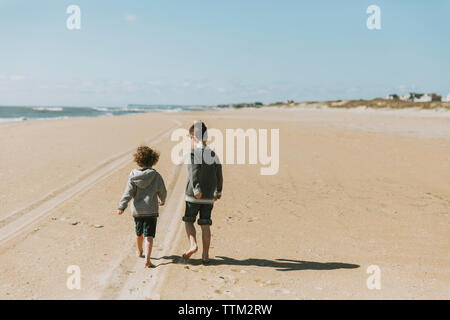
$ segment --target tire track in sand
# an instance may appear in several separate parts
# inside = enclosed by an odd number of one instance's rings
[[[124,258],[117,262],[117,267],[109,271],[103,284],[103,292],[89,296],[88,299],[118,299],[122,300],[137,299],[159,299],[159,289],[165,278],[168,269],[164,262],[160,262],[156,263],[157,267],[153,269],[144,268],[144,259],[137,258],[135,252],[135,243],[130,248],[129,252]],[[182,224],[181,220],[182,206],[184,203],[184,181],[181,171],[183,164],[176,166],[174,177],[170,183],[168,189],[170,193],[166,206],[162,207],[160,215],[158,219],[157,232],[152,253],[153,257],[157,256],[162,257],[172,254],[182,234]]]
[[[86,172],[71,182],[49,193],[48,195],[26,207],[12,212],[0,221],[0,245],[22,233],[31,225],[57,206],[72,198],[87,188],[95,183],[100,179],[110,175],[128,164],[130,160],[129,155],[136,149],[134,148],[109,159],[105,161],[98,166]],[[175,124],[148,141],[149,145],[158,143],[168,136],[174,128],[180,127],[182,123],[177,120],[170,120]]]

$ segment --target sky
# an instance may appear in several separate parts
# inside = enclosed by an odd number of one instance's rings
[[[0,0],[0,105],[122,106],[129,104],[159,104],[208,105],[260,101],[266,103],[285,100],[308,101],[385,97],[388,93],[433,92],[446,96],[450,91],[450,0],[370,0],[318,0],[314,1],[284,0],[150,0],[143,1],[93,0]],[[81,29],[69,30],[65,23],[70,16],[66,11],[70,5],[78,5],[81,11]],[[380,7],[381,30],[368,30],[366,23],[370,15],[366,11],[371,4]]]

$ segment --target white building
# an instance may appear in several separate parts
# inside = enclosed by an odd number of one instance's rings
[[[432,101],[432,97],[431,96],[426,94],[427,95],[424,95],[419,98],[414,98],[413,102],[430,102]]]
[[[429,93],[422,97],[422,99],[418,102],[426,102],[437,101],[441,101],[442,99],[442,97],[434,93]]]
[[[424,96],[423,94],[415,93],[408,93],[400,98],[401,100],[408,101],[418,101],[418,99],[420,99]]]
[[[450,102],[450,92],[448,95],[444,100],[444,101],[449,102]]]
[[[401,97],[402,100],[414,102],[424,102],[441,101],[442,97],[434,93],[423,94],[417,93],[409,93],[404,96]]]

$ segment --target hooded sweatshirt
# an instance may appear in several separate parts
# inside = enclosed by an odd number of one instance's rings
[[[158,197],[162,204],[165,202],[167,194],[164,182],[160,174],[154,169],[135,169],[131,171],[125,191],[119,203],[119,210],[125,210],[131,199],[131,210],[133,217],[157,217],[159,212]]]
[[[188,171],[188,176],[185,193],[185,200],[192,203],[207,204],[214,204],[214,198],[220,198],[222,194],[223,179],[222,172],[222,166],[218,157],[208,146],[202,146],[191,150],[190,155],[190,160],[187,167]],[[195,196],[201,193],[202,197],[198,200]]]

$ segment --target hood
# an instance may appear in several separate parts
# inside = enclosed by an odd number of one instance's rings
[[[157,174],[156,170],[152,169],[138,170],[136,169],[131,172],[130,176],[130,180],[139,188],[144,189],[148,187],[155,178]]]

